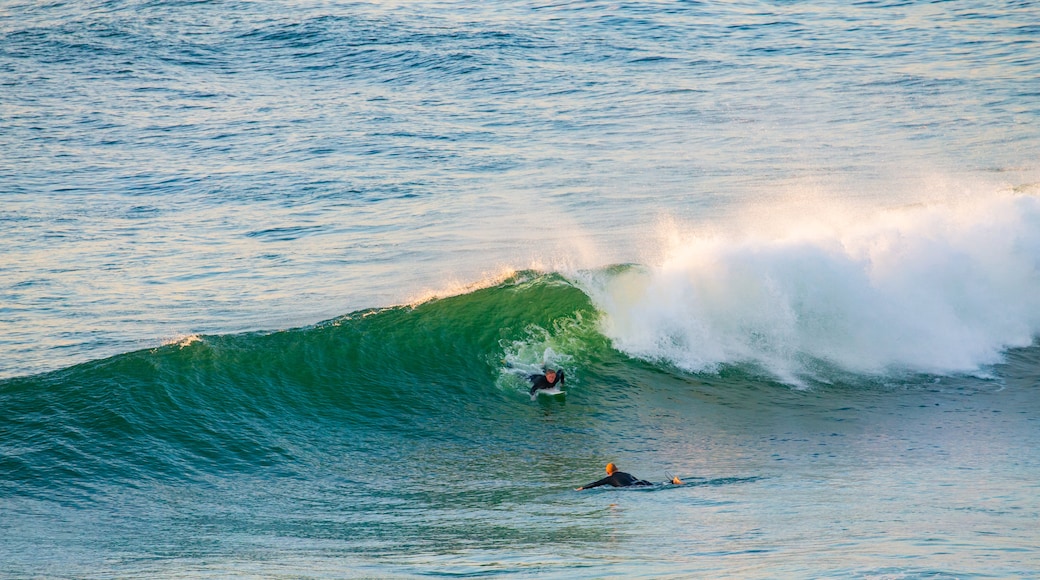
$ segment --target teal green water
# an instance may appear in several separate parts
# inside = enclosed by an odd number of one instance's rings
[[[482,576],[881,576],[893,573],[911,577],[1030,576],[1035,562],[1036,474],[1036,347],[1017,352],[988,379],[914,376],[844,382],[799,391],[737,364],[706,375],[627,357],[598,331],[600,314],[582,291],[558,276],[523,273],[494,287],[411,306],[362,311],[305,328],[277,332],[203,336],[0,384],[4,547],[0,552],[8,575],[207,577],[269,575],[407,577],[414,575]],[[598,489],[580,493],[572,489],[599,478],[607,460],[654,482],[680,475],[687,485],[637,490]],[[567,370],[566,396],[531,399],[516,372],[544,362]]]

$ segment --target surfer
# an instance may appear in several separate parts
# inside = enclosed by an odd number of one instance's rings
[[[608,463],[606,466],[607,477],[586,485],[576,488],[576,492],[605,485],[610,485],[614,487],[652,486],[653,484],[647,481],[639,479],[628,473],[619,471],[614,463]],[[673,477],[669,483],[680,485],[683,483],[678,477]]]
[[[538,390],[545,389],[551,389],[556,387],[557,383],[561,384],[565,384],[565,377],[564,372],[561,368],[559,371],[547,368],[543,374],[535,374],[529,375],[528,379],[533,383],[529,393],[533,397]]]

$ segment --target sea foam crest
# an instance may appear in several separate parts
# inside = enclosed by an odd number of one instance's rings
[[[188,335],[181,335],[176,337],[164,339],[162,342],[162,346],[177,346],[181,348],[184,348],[202,340],[201,336],[197,334],[192,334]]]
[[[999,361],[1007,347],[1028,346],[1040,332],[1040,197],[1005,194],[967,202],[913,206],[874,214],[867,219],[791,222],[785,233],[766,237],[752,234],[675,235],[657,265],[587,276],[581,282],[603,313],[603,331],[619,349],[634,356],[670,363],[689,371],[712,371],[727,363],[749,363],[762,366],[784,380],[797,383],[803,378],[820,378],[814,369],[831,365],[855,373],[919,372],[940,374],[971,373]]]

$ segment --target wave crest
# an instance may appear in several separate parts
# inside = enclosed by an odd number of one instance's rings
[[[969,373],[998,362],[1008,347],[1028,346],[1040,331],[1040,198],[1026,195],[1002,195],[955,204],[914,206],[877,214],[866,220],[830,222],[829,227],[792,227],[784,234],[766,238],[753,235],[676,236],[657,265],[586,274],[581,282],[603,315],[603,329],[618,349],[641,358],[668,362],[688,371],[716,371],[722,364],[756,363],[787,382],[818,378],[816,368],[833,365],[854,373],[877,374],[904,371],[940,374]]]

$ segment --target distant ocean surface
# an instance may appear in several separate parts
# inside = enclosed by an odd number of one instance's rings
[[[427,578],[1039,578],[1040,571],[1040,6],[1033,2],[601,2],[11,1],[0,10],[0,578]],[[678,475],[686,485],[573,491],[601,477],[607,461],[654,483]],[[567,371],[566,396],[529,398],[523,376],[547,365]]]

